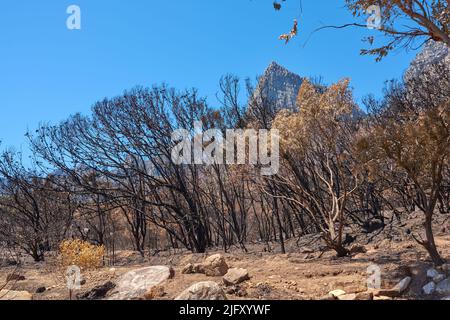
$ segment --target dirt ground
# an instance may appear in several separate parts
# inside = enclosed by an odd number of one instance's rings
[[[174,253],[163,252],[148,258],[143,258],[134,252],[126,251],[117,252],[116,266],[110,266],[83,274],[85,281],[80,291],[73,294],[85,292],[110,280],[115,281],[126,272],[134,269],[152,265],[162,265],[173,266],[176,276],[163,285],[165,295],[157,299],[172,299],[195,282],[211,280],[221,284],[222,278],[207,277],[201,274],[182,274],[181,270],[186,264],[200,262],[207,256],[216,253],[220,253],[224,255],[229,266],[248,269],[251,279],[233,290],[227,289],[228,298],[235,300],[246,299],[277,300],[302,300],[319,299],[332,290],[341,289],[349,293],[356,293],[366,291],[367,277],[367,268],[374,263],[381,268],[382,288],[390,288],[406,276],[412,275],[413,280],[408,291],[400,299],[437,299],[442,297],[432,296],[428,297],[422,296],[421,289],[426,283],[426,270],[432,266],[425,251],[412,241],[403,241],[399,242],[383,240],[374,245],[366,245],[367,252],[344,258],[336,258],[332,251],[323,252],[306,247],[299,247],[297,243],[288,244],[289,254],[264,252],[264,245],[253,245],[246,254],[236,249],[230,253],[216,252],[210,252],[206,254]],[[24,276],[25,280],[9,283],[8,288],[32,292],[34,300],[54,300],[69,299],[69,293],[66,287],[64,274],[50,259],[43,263],[25,262],[17,272]],[[450,235],[440,234],[437,238],[437,244],[444,258],[450,258]],[[5,282],[7,275],[15,272],[15,266],[0,268],[0,284]],[[44,293],[34,293],[41,287],[47,288]]]

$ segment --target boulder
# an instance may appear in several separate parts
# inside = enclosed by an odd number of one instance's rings
[[[171,274],[169,268],[164,266],[154,266],[150,267],[134,270],[127,273],[120,278],[114,290],[108,300],[135,300],[142,297],[153,287],[161,284],[169,279]]]
[[[218,254],[210,256],[206,259],[202,265],[204,273],[207,276],[224,276],[228,271],[228,266],[223,256],[219,254]]]
[[[14,300],[21,301],[28,301],[33,300],[33,298],[32,294],[27,291],[22,291],[4,290],[0,290],[0,301],[10,301]]]
[[[450,278],[446,279],[437,284],[436,289],[436,291],[440,294],[450,294]]]
[[[113,282],[109,281],[104,284],[100,285],[85,293],[80,295],[77,295],[77,298],[81,300],[98,300],[104,298],[107,294],[110,291],[116,287],[116,286]]]
[[[226,294],[218,284],[214,282],[210,281],[200,282],[194,284],[190,287],[181,293],[175,300],[189,300],[193,301],[212,300],[227,300]]]
[[[246,269],[238,268],[233,268],[228,270],[228,271],[223,278],[223,281],[225,285],[230,286],[239,284],[250,279],[248,271]]]
[[[430,295],[434,293],[436,289],[436,284],[433,282],[431,282],[429,283],[422,288],[422,290],[426,295]]]

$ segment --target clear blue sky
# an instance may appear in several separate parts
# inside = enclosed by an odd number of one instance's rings
[[[88,113],[92,104],[100,99],[117,95],[137,85],[147,86],[163,82],[178,88],[197,87],[203,95],[214,98],[219,78],[226,73],[253,78],[262,73],[272,60],[303,76],[322,76],[327,83],[350,76],[358,99],[369,93],[380,94],[385,80],[400,77],[415,53],[396,52],[380,63],[375,63],[373,57],[361,57],[358,50],[362,47],[361,36],[373,32],[365,30],[326,30],[315,35],[303,46],[311,31],[324,24],[339,24],[352,21],[341,0],[303,0],[303,12],[300,11],[300,0],[290,0],[290,5],[280,12],[274,12],[271,0],[93,0],[15,0],[3,2],[0,9],[0,133],[1,147],[14,146],[18,149],[26,149],[25,133],[27,129],[35,129],[41,121],[55,123],[76,112]],[[69,31],[66,27],[66,8],[72,4],[80,5],[82,12],[82,30]],[[281,34],[290,30],[294,18],[300,18],[300,37],[287,46],[276,38]]]

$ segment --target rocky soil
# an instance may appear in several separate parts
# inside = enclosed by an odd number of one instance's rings
[[[267,300],[275,299],[292,300],[331,299],[350,300],[413,299],[444,299],[450,296],[450,271],[447,266],[438,269],[434,269],[425,252],[412,241],[382,240],[359,248],[358,253],[346,258],[336,258],[332,251],[321,251],[321,246],[312,238],[308,240],[311,247],[293,242],[288,245],[290,253],[286,254],[267,252],[266,246],[256,245],[250,247],[248,254],[237,250],[228,253],[220,252],[210,252],[206,254],[193,254],[185,252],[164,252],[154,256],[142,258],[135,253],[127,251],[119,251],[116,265],[84,273],[81,288],[72,293],[72,299],[163,299],[167,300],[180,299],[231,299],[235,300],[256,299]],[[37,264],[27,260],[18,268],[14,266],[5,266],[0,268],[0,284],[9,281],[7,286],[0,294],[0,299],[12,299],[57,300],[70,298],[64,272],[55,267],[50,258],[44,263]],[[442,234],[437,237],[437,243],[444,257],[450,258],[450,236]],[[367,283],[369,278],[372,287],[377,282],[370,278],[374,271],[380,271],[381,281],[379,290],[368,290]]]

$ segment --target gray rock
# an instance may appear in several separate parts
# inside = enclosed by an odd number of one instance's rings
[[[228,286],[236,285],[245,281],[249,280],[249,274],[247,270],[246,269],[238,268],[232,268],[234,269],[229,269],[225,276],[223,278],[224,284]]]
[[[407,290],[412,280],[412,278],[410,277],[406,277],[397,284],[393,289],[394,290],[398,291],[400,294]]]
[[[134,300],[143,297],[151,288],[161,284],[169,279],[171,274],[169,268],[164,266],[154,266],[135,270],[129,272],[122,276],[118,282],[116,287],[109,297],[109,300]]]
[[[440,294],[450,294],[450,278],[449,278],[447,279],[446,279],[437,284],[436,291]]]
[[[190,287],[181,293],[175,300],[184,300],[188,301],[189,300],[193,301],[212,300],[227,300],[226,294],[218,284],[214,282],[210,281],[200,282],[194,284]]]
[[[432,279],[437,276],[439,275],[439,273],[436,269],[432,268],[428,270],[427,271],[427,277],[431,279]]]
[[[436,290],[436,284],[433,282],[431,282],[429,283],[422,288],[422,289],[424,293],[424,294],[429,295],[433,294]]]

